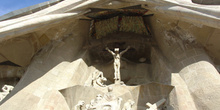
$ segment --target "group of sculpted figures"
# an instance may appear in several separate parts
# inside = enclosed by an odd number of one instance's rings
[[[122,109],[120,109],[121,103],[123,99],[119,97],[116,97],[112,91],[113,91],[113,89],[110,85],[108,88],[108,92],[103,96],[100,94],[97,95],[96,98],[90,101],[90,104],[86,104],[85,106],[85,102],[82,100],[81,100],[75,105],[73,110],[134,110],[133,107],[133,106],[135,103],[133,100],[129,99],[124,105]],[[161,106],[165,103],[166,99],[162,99],[157,102],[153,104],[149,103],[150,102],[146,103],[147,109],[145,110],[160,110]]]
[[[112,91],[113,91],[113,89],[110,85],[108,88],[108,92],[102,96],[101,94],[98,94],[95,99],[91,100],[90,103],[91,104],[86,104],[86,106],[85,104],[85,102],[81,100],[81,102],[80,100],[76,106],[75,104],[74,110],[120,110],[120,106],[122,101],[122,98],[118,97],[116,97]],[[131,100],[128,100],[124,105],[122,110],[132,110],[132,106],[133,106],[135,102]],[[84,106],[85,105],[85,108]]]
[[[10,85],[4,85],[2,88],[2,92],[0,92],[0,102],[12,91],[14,87]]]
[[[113,88],[110,86],[107,87],[108,91],[108,92],[102,96],[101,94],[98,94],[95,99],[91,100],[90,103],[91,104],[85,104],[85,102],[81,100],[74,106],[74,110],[120,110],[121,107],[120,106],[123,99],[119,97],[115,97],[114,93],[113,92]],[[121,84],[120,69],[120,59],[123,54],[131,47],[129,45],[124,51],[120,52],[119,53],[119,48],[115,48],[115,53],[112,51],[107,47],[105,48],[113,55],[114,61],[114,71],[115,69],[114,76],[115,82],[120,82]],[[91,85],[94,86],[106,87],[106,85],[104,85],[104,82],[108,80],[103,76],[103,72],[96,70],[96,71],[92,73],[92,80]],[[2,88],[2,92],[0,92],[0,102],[12,91],[14,87],[9,85],[4,85]],[[154,104],[146,103],[146,106],[149,107],[145,110],[158,110],[159,107],[164,104],[166,100],[165,99],[161,99],[161,100],[157,102]],[[132,108],[135,103],[133,100],[129,99],[126,103],[124,103],[122,110],[132,110]],[[85,105],[85,107],[83,106]]]
[[[91,100],[90,103],[85,105],[85,101],[81,100],[74,106],[74,110],[120,110],[121,107],[120,106],[123,98],[117,97],[116,98],[113,92],[113,88],[111,86],[107,86],[108,92],[102,96],[101,94],[98,94],[95,99]],[[120,71],[120,67],[121,65],[120,60],[123,54],[130,49],[130,46],[128,46],[124,51],[120,52],[119,53],[119,48],[115,48],[113,53],[107,46],[106,49],[107,51],[113,55],[114,61],[114,76],[115,84],[123,84],[122,80],[121,82]],[[103,76],[103,72],[97,70],[92,73],[92,75],[91,86],[106,87],[106,85],[104,85],[104,82],[108,80]],[[164,104],[166,100],[165,99],[161,99],[161,100],[157,102],[154,104],[146,103],[147,109],[145,110],[159,110],[159,107]],[[124,105],[121,110],[132,110],[133,106],[135,103],[133,100],[129,99]]]

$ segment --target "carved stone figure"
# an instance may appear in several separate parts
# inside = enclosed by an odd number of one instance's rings
[[[103,98],[101,94],[98,94],[95,99],[91,100],[89,107],[91,109],[96,109],[97,107],[101,102]]]
[[[135,102],[133,100],[129,99],[124,105],[122,110],[132,110],[132,106],[133,106]]]
[[[116,99],[116,98],[112,91],[113,91],[113,89],[110,85],[107,89],[108,89],[108,94],[107,92],[104,96],[104,99],[107,101],[111,101]]]
[[[148,103],[150,102],[146,103],[146,106],[149,107],[145,110],[157,110],[165,103],[166,99],[162,98],[164,99],[162,99],[155,103],[153,104]]]
[[[75,105],[74,110],[82,110],[82,108],[85,103],[84,101],[79,101],[77,105]]]
[[[93,110],[119,110],[120,108],[121,103],[122,99],[123,98],[118,97],[117,99],[113,93],[112,94],[113,89],[110,85],[107,89],[108,89],[108,92],[105,94],[104,94],[103,98],[101,94],[98,94],[95,99],[91,100],[90,105],[86,105],[89,106],[85,108],[88,110],[88,109]]]
[[[115,110],[119,110],[120,108],[121,103],[123,99],[120,97],[118,97],[117,100],[117,104],[115,108],[117,109]]]
[[[90,104],[86,104],[85,109],[86,110],[90,110],[91,108]]]
[[[101,101],[103,98],[101,94],[98,94],[95,99],[94,102],[93,106],[94,104],[97,105],[101,102]]]
[[[95,100],[94,99],[90,101],[90,108],[95,108]]]
[[[116,98],[112,100],[106,101],[108,100],[103,101],[103,103],[101,105],[100,109],[97,110],[120,110],[120,106],[122,101],[122,98],[118,97],[119,98]]]
[[[99,94],[96,96],[95,103],[96,103],[100,102],[103,98],[101,94]]]
[[[0,92],[0,102],[12,91],[14,87],[10,85],[5,85],[2,87],[2,91],[4,92]]]
[[[92,86],[99,85],[97,86],[105,87],[104,82],[108,80],[103,76],[103,72],[97,71],[96,71],[92,73]]]
[[[131,47],[129,45],[125,50],[119,53],[119,48],[116,48],[114,49],[115,53],[112,51],[107,47],[106,46],[106,50],[112,54],[114,59],[114,70],[115,70],[114,74],[114,78],[117,82],[118,80],[121,81],[120,72],[120,67],[121,63],[120,65],[120,59],[123,54]]]

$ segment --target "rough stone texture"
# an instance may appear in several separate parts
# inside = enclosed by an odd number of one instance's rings
[[[153,81],[165,84],[171,84],[171,78],[172,78],[171,74],[170,74],[172,70],[172,66],[168,64],[170,64],[170,63],[162,54],[158,49],[159,48],[152,48],[151,57],[152,64],[151,67],[151,81]]]
[[[9,41],[3,45],[1,45],[0,49],[0,53],[6,58],[10,61],[13,62],[18,65],[25,66],[30,63],[30,61],[32,57],[34,54],[33,48],[30,42],[29,38],[25,38],[23,39],[14,39]],[[12,50],[14,51],[9,51]],[[25,50],[26,52],[23,51]]]
[[[194,63],[183,68],[180,72],[180,74],[185,81],[194,99],[196,104],[198,109],[210,109],[217,110],[220,106],[215,102],[219,102],[220,100],[220,95],[215,91],[219,91],[220,90],[219,85],[220,85],[219,74],[216,70],[212,64],[206,61],[197,61],[199,62]],[[197,100],[199,99],[204,99],[202,100]],[[211,105],[213,106],[210,106]]]
[[[167,106],[166,106],[168,110],[195,110],[197,109],[193,99],[190,93],[186,84],[183,79],[182,79],[178,73],[172,73],[171,76],[172,77],[171,81],[171,85],[173,85],[175,87],[171,92],[169,95],[169,100]]]
[[[43,106],[47,107],[49,105],[48,104],[55,109],[57,109],[60,100],[59,99],[63,97],[63,96],[56,92],[57,91],[64,88],[76,85],[76,81],[78,85],[79,84],[83,85],[87,75],[84,75],[84,81],[80,74],[81,73],[82,73],[86,74],[88,70],[84,70],[87,68],[85,63],[81,60],[80,59],[72,63],[64,62],[61,63],[55,67],[46,74],[38,79],[24,87],[21,87],[24,85],[26,85],[27,81],[27,80],[22,79],[16,87],[18,88],[16,89],[23,89],[19,91],[16,94],[0,107],[0,109],[13,109],[17,108],[24,109],[39,109]],[[22,100],[22,103],[26,103],[26,104],[22,105],[18,105],[16,104],[18,100]],[[51,104],[53,105],[50,105],[51,100],[53,102],[53,100],[57,101]],[[51,98],[46,94],[51,94],[53,98]],[[65,105],[66,104],[62,105],[62,109],[65,109]],[[23,78],[27,77],[28,79],[28,73]],[[26,106],[26,105],[27,103],[32,106]],[[34,73],[30,72],[29,75],[33,74]],[[55,90],[55,94],[51,91]],[[6,103],[12,101],[14,103]],[[9,105],[15,105],[13,106],[8,107],[10,106]],[[14,94],[12,92],[10,95]],[[64,68],[68,68],[69,69],[64,69]],[[23,99],[24,97],[25,95],[25,99]],[[31,76],[34,77],[33,75]],[[21,86],[18,85],[23,85]]]
[[[0,22],[0,67],[10,67],[10,69],[1,69],[0,85],[7,83],[15,86],[14,90],[1,102],[0,109],[7,110],[43,110],[47,109],[52,110],[70,110],[79,100],[84,99],[87,104],[91,98],[95,96],[96,91],[102,91],[99,93],[104,93],[108,90],[104,87],[93,88],[85,86],[91,79],[91,74],[96,70],[102,71],[108,80],[107,85],[114,86],[115,93],[123,98],[122,105],[129,99],[133,99],[135,102],[134,109],[142,110],[146,109],[145,104],[148,102],[152,104],[163,98],[167,100],[165,104],[165,109],[172,110],[220,110],[220,77],[218,72],[215,68],[220,64],[220,55],[219,32],[220,26],[219,9],[219,5],[203,5],[195,4],[190,0],[160,0],[149,0],[145,1],[141,0],[123,0],[119,1],[103,0],[65,0],[55,5],[47,8],[38,12],[21,17]],[[114,76],[113,61],[107,61],[101,64],[93,60],[98,56],[92,56],[88,48],[82,48],[86,45],[90,45],[89,39],[90,20],[82,14],[88,12],[92,8],[115,9],[139,5],[143,8],[148,9],[153,16],[145,16],[144,21],[150,30],[152,35],[148,42],[151,48],[148,52],[151,52],[150,62],[137,63],[124,58],[121,61],[121,77],[126,85],[112,85]],[[18,71],[26,67],[25,75],[20,75]],[[128,44],[134,47],[141,44],[134,41]],[[104,48],[109,45],[103,43],[101,38],[100,45]],[[91,91],[91,96],[87,96],[86,91]],[[128,43],[126,42],[115,42],[121,45]],[[141,52],[134,49],[129,52]],[[21,78],[19,83],[17,77]],[[86,18],[88,20],[78,20]],[[105,51],[96,49],[95,51]],[[10,64],[5,63],[10,61]]]
[[[25,66],[29,65],[32,58],[38,51],[52,40],[58,40],[58,43],[61,37],[74,36],[76,36],[82,32],[80,31],[76,31],[78,32],[73,33],[74,30],[78,29],[89,28],[85,26],[87,26],[90,24],[82,25],[83,24],[87,23],[86,21],[82,22],[82,21],[77,22],[79,23],[62,23],[62,26],[60,23],[61,26],[49,28],[42,31],[31,34],[23,35],[22,37],[16,38],[11,39],[4,42],[4,44],[1,44],[0,47],[0,52],[4,59],[0,60],[0,62],[9,61],[10,61],[16,64],[24,67]],[[86,36],[87,33],[85,33],[85,34],[81,36]],[[81,28],[79,27],[80,24],[83,27]]]
[[[55,41],[53,42],[49,45],[45,47],[44,48],[34,59],[34,62],[32,62],[26,71],[24,76],[15,88],[14,90],[9,96],[14,94],[16,93],[23,88],[39,78],[40,78],[46,73],[60,63],[67,61],[72,61],[77,59],[78,58],[77,55],[81,54],[78,52],[80,49],[83,43],[83,37],[76,37],[77,34],[76,33],[62,41]],[[82,28],[85,28],[86,26],[81,24]],[[80,31],[76,32],[79,33],[80,33]],[[80,25],[80,24],[81,23],[77,24]],[[84,34],[83,32],[82,36]],[[78,28],[79,30],[79,25]],[[85,34],[86,36],[86,33]],[[70,49],[71,48],[73,49]],[[57,60],[54,60],[55,59]]]
[[[204,50],[198,43],[199,42],[190,42],[189,40],[185,40],[180,37],[183,36],[187,36],[186,33],[184,35],[171,33],[167,34],[167,30],[168,30],[172,29],[174,24],[170,23],[169,23],[169,19],[157,20],[153,20],[152,18],[152,22],[159,22],[157,23],[152,23],[152,28],[156,30],[160,29],[161,33],[157,32],[154,32],[155,37],[158,42],[161,42],[158,44],[163,53],[169,61],[172,66],[174,67],[173,72],[179,72],[180,76],[182,77],[189,89],[190,94],[191,94],[196,105],[197,110],[198,109],[219,109],[219,105],[215,103],[220,101],[219,95],[215,92],[220,89],[219,82],[220,77],[213,65],[214,64]],[[210,96],[214,96],[215,98],[216,99],[211,99]],[[170,24],[171,25],[165,25],[166,23]],[[203,92],[204,90],[210,92]],[[191,34],[195,37],[196,35]],[[182,30],[183,32],[186,30]]]

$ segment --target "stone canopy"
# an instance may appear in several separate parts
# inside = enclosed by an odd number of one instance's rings
[[[156,104],[161,98],[167,101],[157,109],[178,110],[216,110],[220,109],[220,78],[219,74],[220,70],[220,38],[220,3],[216,0],[209,1],[189,0],[83,0],[50,0],[51,6],[44,6],[26,8],[25,11],[15,11],[20,13],[9,18],[0,17],[0,87],[6,84],[13,85],[14,89],[0,102],[0,109],[7,110],[24,110],[28,109],[39,110],[72,110],[79,100],[84,100],[87,104],[98,94],[106,95],[108,86],[112,86],[115,94],[123,94],[116,97],[122,98],[121,105],[119,109],[123,109],[123,105],[129,100],[134,101],[133,108],[139,110],[147,109],[146,103]],[[120,74],[123,84],[119,85],[114,82],[113,56],[106,51],[106,47],[113,51],[115,48],[119,48],[120,52],[131,46],[120,59]],[[101,71],[107,80],[104,87],[88,85],[93,79],[91,74],[95,71]],[[32,10],[32,13],[26,13]]]

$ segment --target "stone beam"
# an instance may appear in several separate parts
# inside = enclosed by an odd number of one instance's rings
[[[37,29],[41,29],[42,27],[60,22],[68,18],[71,18],[77,16],[75,15],[79,15],[76,13],[66,13],[62,14],[59,14],[47,15],[40,17],[35,18],[20,22],[1,28],[0,33],[1,33],[0,37],[0,41],[7,39],[9,37],[13,37],[29,33],[35,31]]]

